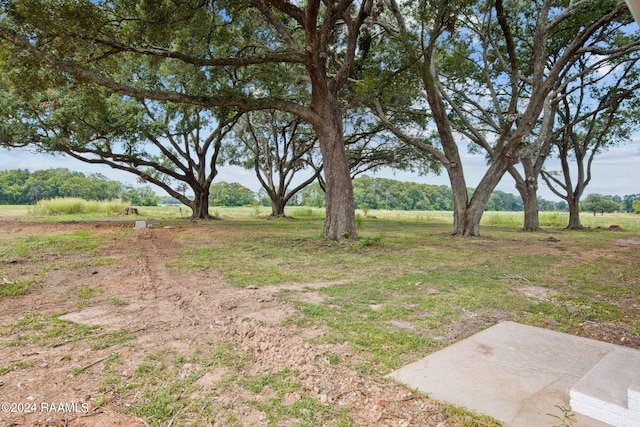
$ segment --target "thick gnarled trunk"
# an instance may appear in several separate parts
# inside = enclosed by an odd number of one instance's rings
[[[511,165],[510,156],[505,155],[491,165],[473,193],[471,198],[464,208],[457,225],[454,229],[454,235],[471,236],[480,236],[480,221],[493,191]]]
[[[195,193],[192,203],[188,206],[192,209],[192,214],[191,219],[211,219],[209,212],[209,191],[210,190],[206,189]]]
[[[585,227],[581,224],[580,218],[579,207],[579,197],[568,197],[566,200],[568,204],[569,212],[569,222],[566,229],[571,230],[580,230]]]
[[[318,105],[321,119],[313,125],[317,133],[323,160],[323,167],[326,189],[326,214],[323,235],[326,239],[339,241],[350,238],[356,237],[355,208],[352,183],[350,173],[350,168],[343,139],[342,111],[329,97],[321,100],[322,105]]]
[[[533,232],[540,231],[539,212],[539,208],[537,196],[537,191],[534,189],[529,189],[525,192],[521,192],[521,196],[523,201],[524,209],[524,215],[523,230]]]
[[[540,231],[539,214],[539,209],[537,193],[538,185],[538,177],[539,173],[534,166],[533,162],[527,159],[522,159],[521,163],[524,167],[525,175],[524,179],[513,167],[510,172],[516,183],[516,187],[523,201],[524,215],[523,230],[533,232]]]
[[[284,217],[285,215],[285,211],[286,202],[284,198],[279,196],[274,197],[270,198],[272,211],[270,216],[274,218],[279,217]]]

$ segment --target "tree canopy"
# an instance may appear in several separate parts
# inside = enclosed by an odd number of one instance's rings
[[[348,162],[343,139],[343,115],[364,94],[355,92],[351,80],[355,70],[359,36],[363,27],[373,29],[376,24],[376,10],[385,7],[383,2],[344,0],[329,2],[312,1],[298,4],[283,0],[148,2],[129,0],[82,2],[61,1],[44,3],[16,0],[3,3],[3,14],[0,23],[0,39],[4,40],[2,61],[7,67],[36,77],[25,86],[19,78],[18,92],[43,94],[50,85],[73,87],[81,82],[101,87],[129,98],[169,102],[209,108],[226,108],[244,111],[274,109],[293,114],[310,123],[317,135],[322,155],[328,202],[324,233],[325,237],[336,240],[356,235],[354,209]],[[184,85],[185,77],[197,79],[198,84]]]
[[[315,148],[318,139],[308,125],[295,116],[273,110],[246,113],[234,133],[234,144],[228,144],[226,153],[229,163],[253,169],[259,182],[269,198],[272,209],[271,217],[284,216],[284,209],[289,200],[305,187],[318,178],[322,168],[320,163],[314,158],[319,154]],[[305,175],[303,180],[294,184],[293,179]]]
[[[307,129],[322,157],[321,187],[326,191],[326,215],[323,236],[339,241],[356,235],[355,217],[356,193],[350,178],[383,165],[425,172],[445,170],[450,180],[455,234],[477,235],[483,210],[498,206],[492,192],[507,171],[514,176],[527,212],[537,215],[537,179],[560,125],[565,103],[579,104],[581,86],[591,99],[609,99],[622,106],[622,94],[631,94],[638,81],[637,64],[640,39],[627,27],[632,20],[623,0],[564,1],[548,0],[464,0],[444,1],[352,0],[293,2],[285,0],[148,1],[114,0],[38,2],[29,0],[8,0],[0,4],[0,143],[12,146],[36,145],[40,149],[67,153],[90,163],[100,162],[135,174],[192,207],[195,217],[207,217],[209,194],[223,145],[242,115],[275,112],[292,117]],[[459,148],[463,144],[487,157],[487,170],[476,188],[469,193]],[[590,115],[584,109],[579,115],[565,113],[576,133],[585,134],[575,118]],[[407,204],[428,204],[429,194],[418,196],[413,189]],[[264,189],[285,204],[288,196],[269,184]],[[625,138],[628,133],[619,126],[604,134]],[[265,171],[265,150],[254,164]],[[242,162],[243,153],[236,153],[233,162]],[[191,188],[194,197],[187,198],[185,188]],[[533,219],[524,228],[537,229]],[[514,166],[521,162],[525,176]],[[638,121],[634,113],[625,120]],[[607,129],[601,119],[597,129]]]
[[[583,60],[595,72],[613,66],[620,57],[631,54],[637,56],[639,44],[637,38],[625,37],[631,17],[623,1],[600,0],[596,1],[558,2],[552,0],[524,1],[460,1],[412,2],[413,8],[403,3],[392,9],[397,19],[399,49],[414,60],[414,66],[406,69],[416,77],[392,81],[396,93],[409,94],[406,82],[415,82],[414,96],[408,101],[402,97],[378,97],[374,107],[381,120],[403,141],[429,153],[444,166],[450,179],[454,198],[454,234],[479,234],[479,222],[494,189],[505,173],[524,158],[534,153],[545,156],[545,150],[539,149],[544,138],[534,137],[547,130],[542,127],[546,111],[559,102],[565,89],[585,71],[575,64]],[[464,172],[459,151],[460,135],[469,142],[472,150],[485,153],[488,161],[486,172],[473,193],[468,196]],[[407,123],[406,117],[398,114],[398,104],[424,110],[421,120],[431,124],[418,134]],[[533,191],[528,200],[537,201]]]
[[[604,214],[606,212],[608,213],[613,212],[621,208],[620,204],[612,200],[611,196],[606,196],[596,193],[592,193],[587,196],[582,203],[582,207],[584,211],[593,212],[594,217],[598,213]]]

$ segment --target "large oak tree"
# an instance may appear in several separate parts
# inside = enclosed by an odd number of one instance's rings
[[[585,51],[597,52],[612,30],[619,28],[619,20],[630,16],[623,1],[600,0],[595,1],[558,2],[553,0],[521,1],[493,0],[477,2],[465,0],[424,2],[410,8],[389,0],[396,17],[399,37],[405,51],[417,59],[415,71],[418,77],[420,101],[427,105],[435,133],[429,137],[407,133],[389,118],[388,105],[381,101],[376,105],[379,116],[402,139],[428,152],[443,165],[449,176],[454,196],[454,234],[479,235],[479,223],[492,191],[506,173],[525,156],[530,155],[544,138],[534,138],[534,130],[542,126],[544,111],[556,103],[576,60],[584,55]],[[462,137],[487,154],[489,164],[477,187],[469,197],[458,145]]]
[[[314,157],[317,138],[304,122],[292,115],[270,110],[248,113],[241,121],[234,133],[234,144],[227,146],[226,154],[230,163],[252,169],[270,200],[272,209],[271,217],[285,216],[285,207],[291,198],[317,178],[321,171],[321,167],[317,166]],[[311,173],[304,174],[304,170],[311,170]],[[304,178],[300,180],[301,171]],[[298,181],[293,180],[297,177]]]
[[[373,0],[343,0],[328,2],[316,0],[300,3],[279,0],[209,1],[196,0],[139,2],[135,0],[101,1],[65,1],[46,3],[27,0],[3,2],[4,13],[0,25],[0,39],[4,40],[5,61],[17,60],[30,63],[35,71],[42,67],[58,73],[58,78],[71,84],[75,81],[82,81],[108,88],[116,93],[135,98],[195,105],[209,108],[220,107],[235,108],[243,111],[273,109],[293,114],[310,123],[317,134],[322,155],[328,202],[324,231],[325,238],[337,240],[356,235],[353,194],[343,136],[343,115],[360,97],[348,95],[343,91],[354,70],[359,37],[364,24],[373,25]],[[168,63],[177,63],[203,72],[208,84],[201,90],[177,90],[170,82],[181,76],[160,76],[156,70]],[[123,61],[131,61],[139,67],[135,73],[120,73]],[[304,86],[307,90],[287,91],[292,82]]]
[[[583,229],[580,219],[580,200],[592,178],[592,165],[597,155],[616,145],[629,140],[640,124],[638,120],[638,113],[640,106],[640,83],[638,79],[638,64],[640,58],[612,64],[606,72],[587,72],[586,63],[579,68],[584,71],[563,93],[562,99],[555,108],[557,120],[556,129],[548,135],[548,139],[560,163],[561,171],[541,170],[542,178],[554,194],[566,201],[569,207],[569,218],[568,229]],[[603,81],[607,84],[597,84]]]
[[[7,77],[13,70],[4,70],[0,85],[7,90],[0,91],[0,144],[11,147],[25,147],[55,154],[64,153],[78,160],[92,164],[102,164],[136,175],[139,181],[153,183],[190,208],[194,219],[209,219],[208,207],[209,189],[217,173],[217,162],[224,140],[240,116],[221,109],[206,109],[198,106],[128,99],[98,86],[76,85],[72,88],[50,86],[42,92],[20,97],[8,87]],[[180,189],[190,189],[189,195]]]

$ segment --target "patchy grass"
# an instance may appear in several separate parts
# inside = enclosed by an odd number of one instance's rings
[[[47,235],[38,235],[18,236],[14,238],[3,238],[5,245],[0,251],[0,261],[6,262],[21,259],[26,259],[37,261],[59,257],[65,255],[78,254],[92,256],[96,256],[100,245],[104,243],[105,238],[84,230],[80,230],[69,234]]]
[[[5,366],[0,366],[0,376],[2,376],[8,373],[9,372],[29,369],[30,368],[34,366],[34,362],[32,361],[25,361],[23,362],[18,362],[10,363],[9,365]]]
[[[99,326],[89,326],[66,321],[59,318],[61,315],[57,313],[49,316],[44,316],[30,313],[26,313],[16,322],[10,325],[5,325],[11,327],[12,333],[6,335],[12,338],[0,340],[0,345],[12,347],[28,345],[39,345],[45,347],[53,348],[78,341],[85,340],[90,344],[92,350],[101,350],[118,344],[122,344],[134,338],[133,334],[126,330],[103,332]]]
[[[148,421],[151,426],[166,425],[167,421],[181,425],[204,425],[208,423],[221,421],[217,415],[217,410],[230,404],[238,409],[238,413],[226,411],[225,425],[243,425],[243,408],[251,408],[261,414],[267,425],[274,426],[291,423],[300,426],[330,425],[335,426],[353,426],[352,422],[345,409],[339,409],[310,397],[302,396],[304,390],[297,378],[298,373],[287,368],[251,375],[243,371],[245,364],[252,362],[244,352],[233,344],[211,344],[204,348],[198,348],[189,356],[168,351],[149,353],[146,361],[137,366],[134,372],[134,381],[126,386],[120,385],[119,391],[125,395],[135,389],[139,396],[137,403],[129,407],[129,412]],[[223,377],[214,390],[204,391],[197,381],[213,367],[225,367],[228,373]],[[225,389],[242,390],[233,402],[224,402]],[[287,402],[285,398],[293,393],[300,393],[301,397],[292,402]],[[104,384],[110,388],[114,384]]]
[[[345,343],[350,355],[325,354],[329,366],[343,365],[360,374],[377,377],[505,319],[586,336],[585,325],[607,325],[614,335],[603,337],[622,344],[640,339],[640,314],[636,308],[640,293],[638,217],[583,217],[583,222],[593,228],[574,232],[562,229],[564,218],[559,214],[544,220],[553,227],[541,233],[521,233],[517,216],[500,213],[487,216],[478,238],[450,237],[450,213],[417,212],[407,213],[372,211],[358,219],[360,239],[341,243],[323,241],[319,234],[323,224],[318,211],[291,210],[290,218],[266,220],[251,209],[220,210],[223,221],[198,221],[196,232],[174,234],[181,248],[171,267],[185,274],[210,270],[236,287],[320,283],[325,287],[308,287],[323,296],[314,303],[297,298],[304,293],[282,292],[277,296],[296,305],[299,313],[287,320],[287,326],[302,331],[320,325],[328,332],[313,339],[313,344]],[[0,347],[15,351],[14,346],[54,348],[82,341],[88,354],[100,353],[89,361],[99,360],[102,366],[94,407],[109,406],[111,401],[128,403],[127,410],[152,425],[242,425],[244,413],[261,414],[268,425],[353,425],[353,421],[344,410],[305,393],[299,372],[285,368],[257,372],[255,356],[235,343],[206,343],[184,355],[164,342],[154,343],[154,350],[132,347],[135,363],[113,351],[135,339],[128,330],[109,331],[62,321],[59,314],[45,315],[31,311],[8,325],[0,325]],[[0,235],[0,282],[5,274],[11,286],[0,287],[1,298],[27,298],[42,281],[20,278],[12,280],[8,272],[20,271],[22,260],[43,272],[55,265],[73,272],[87,264],[76,261],[81,258],[92,265],[106,265],[116,260],[99,256],[104,239],[92,230],[53,235]],[[85,276],[70,283],[65,297],[81,306],[99,301],[114,310],[135,301],[103,292],[102,285]],[[446,405],[441,408],[448,424],[459,426],[495,426],[494,420]],[[85,358],[70,355],[62,357],[71,375],[87,377]],[[213,369],[222,376],[214,387],[205,388],[197,381]],[[30,366],[8,362],[0,366],[1,375],[17,370],[30,370]],[[621,233],[606,230],[612,224],[623,227]],[[237,400],[224,400],[225,392],[230,390]],[[184,224],[178,214],[171,224]]]
[[[203,229],[196,239],[182,240],[183,249],[174,267],[181,269],[215,270],[234,286],[255,286],[340,280],[343,284],[320,289],[326,298],[322,304],[297,303],[304,318],[293,321],[299,325],[323,324],[332,331],[325,339],[335,342],[349,342],[369,363],[358,368],[383,373],[463,338],[502,320],[513,320],[537,326],[550,326],[557,330],[578,333],[585,322],[602,322],[614,325],[623,333],[636,334],[633,324],[640,321],[640,315],[631,303],[621,304],[620,299],[632,301],[640,296],[640,272],[637,268],[640,245],[617,246],[616,241],[637,238],[637,232],[616,232],[595,228],[578,231],[555,229],[540,233],[527,233],[515,230],[511,224],[482,227],[483,236],[476,238],[450,237],[448,224],[423,222],[410,219],[390,220],[364,218],[359,241],[342,243],[328,242],[318,239],[313,221],[231,221]]]
[[[18,346],[28,344],[36,344],[49,347],[53,347],[59,345],[64,342],[73,341],[84,339],[96,333],[98,327],[90,327],[76,324],[59,319],[60,314],[56,314],[48,316],[44,316],[30,313],[26,313],[11,326],[15,332],[12,335],[12,339],[6,344],[10,346]]]
[[[446,404],[441,404],[441,409],[448,422],[454,425],[462,427],[497,427],[502,425],[493,418],[470,411],[466,409]]]
[[[114,298],[110,298],[108,302],[110,305],[117,306],[124,306],[128,304],[127,302],[117,297],[112,297]]]
[[[98,235],[93,231],[80,230],[71,233],[44,235],[35,234],[31,235],[0,236],[0,297],[13,297],[26,294],[36,286],[42,286],[46,273],[53,270],[65,270],[72,271],[90,266],[103,266],[113,264],[116,260],[111,257],[104,257],[99,255],[100,248],[107,241],[106,237]],[[90,300],[80,293],[78,297],[86,302]]]

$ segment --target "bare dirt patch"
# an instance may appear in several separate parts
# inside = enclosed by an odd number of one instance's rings
[[[634,238],[632,239],[619,239],[615,242],[621,245],[640,245],[640,239],[636,239]]]
[[[401,386],[351,369],[353,356],[346,345],[321,343],[314,339],[327,333],[320,327],[300,328],[282,323],[298,312],[290,299],[317,302],[323,299],[315,290],[335,283],[291,284],[280,286],[237,288],[229,286],[213,271],[188,274],[167,268],[167,262],[176,257],[179,247],[176,236],[200,233],[197,226],[129,230],[132,224],[34,224],[6,221],[0,224],[0,234],[54,234],[90,229],[107,238],[98,255],[110,262],[83,265],[83,254],[54,255],[45,268],[25,257],[4,266],[4,271],[18,277],[41,274],[41,283],[22,296],[3,297],[0,318],[0,366],[7,370],[0,378],[0,400],[17,404],[0,412],[0,426],[144,426],[150,423],[132,413],[131,408],[144,399],[143,391],[134,388],[140,368],[157,362],[151,354],[163,361],[194,355],[198,350],[228,345],[246,359],[240,376],[249,378],[285,370],[294,371],[301,388],[286,395],[284,401],[292,405],[307,398],[332,410],[346,412],[357,425],[402,425],[447,426],[439,406]],[[273,425],[258,404],[249,404],[254,399],[261,400],[230,379],[232,368],[203,363],[194,356],[193,361],[176,365],[178,379],[199,373],[190,392],[193,399],[207,397],[215,412],[216,425],[225,425],[225,420],[233,419],[237,425]],[[57,341],[47,336],[65,325],[51,324],[58,313],[66,313],[60,317],[80,329]],[[198,422],[198,414],[182,410],[183,422]],[[92,293],[86,300],[78,297],[81,291]],[[296,424],[293,419],[277,425]],[[168,424],[179,425],[175,418]]]

